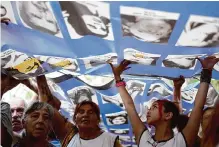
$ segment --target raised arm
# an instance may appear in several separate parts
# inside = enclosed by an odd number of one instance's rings
[[[140,137],[142,133],[146,128],[144,124],[140,119],[134,105],[134,103],[131,97],[127,91],[124,85],[120,86],[119,85],[118,89],[121,97],[124,104],[130,120],[135,136],[136,140],[136,143],[139,144],[140,138]],[[120,76],[124,70],[130,69],[128,68],[130,67],[126,67],[131,63],[129,61],[123,60],[120,64],[119,66],[115,67],[111,64],[110,63],[116,82],[116,83],[120,84],[122,80]]]
[[[200,85],[197,93],[195,99],[195,104],[188,122],[186,126],[182,131],[188,144],[188,146],[193,146],[193,145],[199,129],[200,122],[202,115],[203,108],[206,101],[207,94],[210,82],[211,82],[212,70],[214,66],[219,60],[219,58],[217,58],[213,56],[210,56],[206,58],[202,60],[203,59],[197,58],[200,62],[201,62],[203,70],[202,69],[200,80]]]
[[[37,79],[38,92],[39,96],[39,101],[44,102],[46,102],[53,106],[55,109],[54,108],[53,126],[54,131],[57,136],[61,141],[62,142],[67,134],[70,132],[73,127],[73,124],[72,124],[65,119],[58,111],[60,107],[60,103],[61,104],[59,100],[53,96],[48,86],[46,79],[44,75],[40,76],[39,76],[35,79]]]
[[[182,76],[178,77],[180,78],[173,79],[174,87],[173,98],[173,102],[176,104],[179,109],[180,113],[184,112],[183,111],[182,106],[181,91],[181,88],[184,82],[185,82],[185,78]]]

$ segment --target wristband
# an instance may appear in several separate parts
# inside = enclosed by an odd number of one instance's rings
[[[119,80],[116,80],[116,83],[123,82],[124,80],[124,78],[123,78]]]
[[[119,81],[121,82],[116,82],[116,87],[125,86],[126,86],[126,83],[123,81]]]
[[[210,84],[211,80],[212,72],[212,70],[206,69],[202,69],[201,75],[200,78],[200,82],[205,82]]]

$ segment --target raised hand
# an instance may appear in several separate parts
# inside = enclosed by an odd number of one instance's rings
[[[214,56],[209,56],[207,57],[203,59],[202,59],[198,57],[195,58],[199,60],[201,64],[203,69],[213,70],[214,65],[219,61],[219,58],[217,58]]]
[[[131,64],[131,62],[127,60],[123,60],[120,64],[120,65],[116,67],[114,66],[110,63],[109,63],[112,69],[114,76],[116,80],[117,81],[121,80],[120,76],[122,73],[124,71],[130,68],[130,67],[127,66],[130,64]]]
[[[185,79],[181,74],[179,78],[175,78],[173,79],[174,87],[180,87],[184,84],[185,80]]]

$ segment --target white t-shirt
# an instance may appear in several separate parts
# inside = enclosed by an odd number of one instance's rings
[[[69,143],[67,147],[114,147],[116,139],[117,139],[117,136],[115,136],[109,133],[105,132],[104,131],[101,135],[94,139],[87,140],[81,139],[78,133],[74,135],[74,136]]]
[[[148,130],[145,130],[142,134],[140,138],[139,147],[186,147],[186,143],[185,138],[181,132],[177,133],[174,137],[166,141],[162,141],[158,142],[155,141],[152,136],[149,132]]]

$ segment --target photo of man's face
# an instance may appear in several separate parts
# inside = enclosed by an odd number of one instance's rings
[[[20,2],[16,2],[20,16],[23,22],[28,26],[34,29],[35,29],[54,35],[56,35],[59,31],[58,25],[56,20],[53,14],[52,10],[49,9],[49,2],[41,1],[18,1]]]

